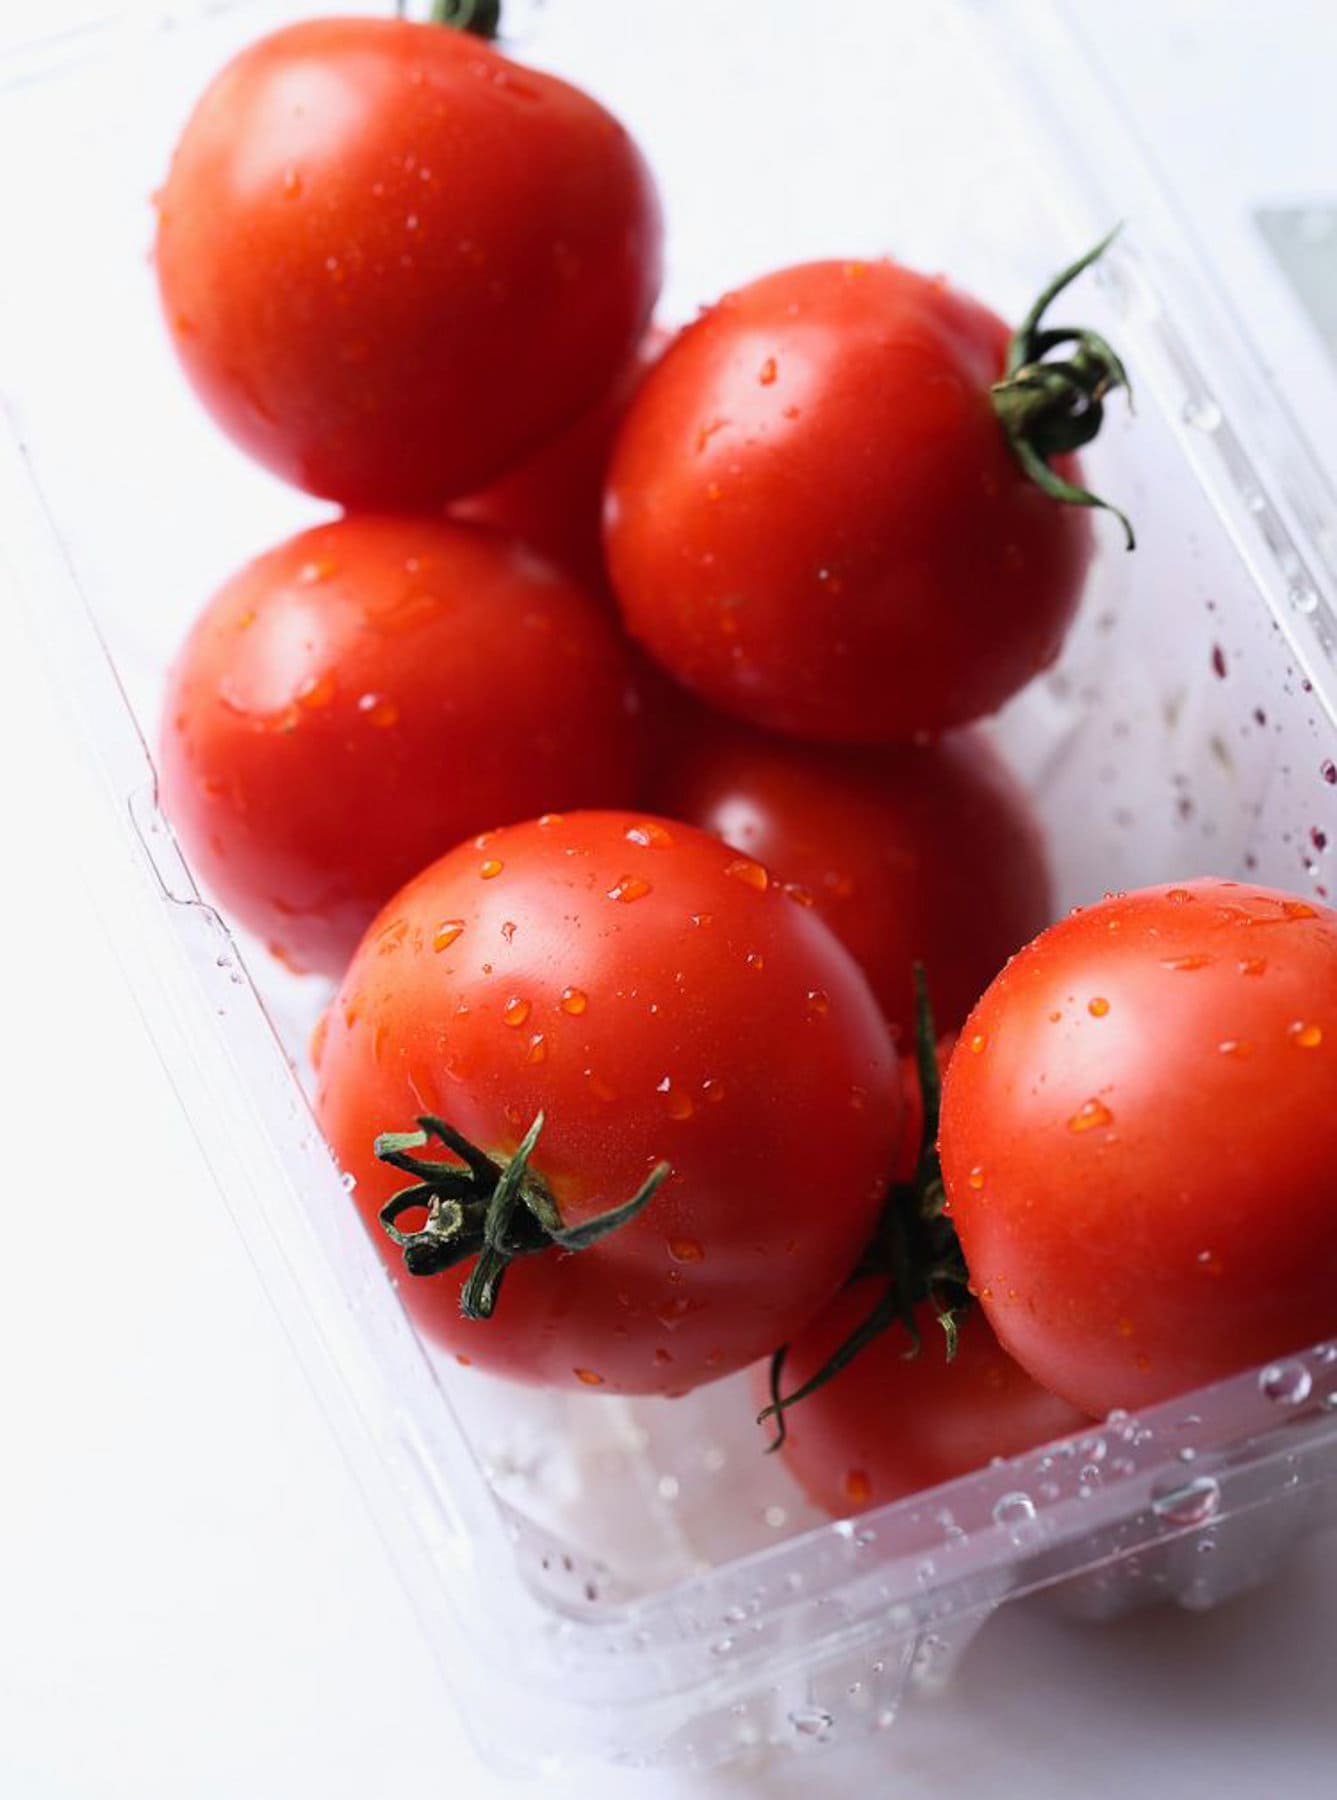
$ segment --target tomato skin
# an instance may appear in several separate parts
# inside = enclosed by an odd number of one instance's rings
[[[819,919],[708,835],[633,813],[582,813],[515,826],[458,848],[419,875],[384,910],[355,955],[329,1013],[317,1064],[317,1115],[387,1263],[399,1264],[374,1215],[405,1179],[373,1157],[374,1136],[434,1112],[489,1150],[509,1155],[540,1109],[546,1120],[534,1159],[569,1225],[629,1198],[661,1158],[675,1171],[637,1219],[581,1254],[542,1253],[513,1262],[492,1319],[463,1320],[458,1301],[468,1266],[424,1279],[400,1275],[399,1294],[422,1331],[462,1359],[505,1375],[577,1390],[680,1392],[755,1361],[824,1304],[850,1270],[873,1228],[900,1127],[899,1073],[888,1033],[859,969]],[[821,1158],[820,1192],[813,1187],[813,1155]]]
[[[182,134],[160,200],[156,260],[165,316],[186,372],[217,423],[259,462],[294,484],[352,507],[429,507],[484,485],[599,400],[632,355],[659,288],[661,223],[653,182],[637,148],[619,124],[590,97],[542,72],[520,68],[468,33],[386,18],[324,18],[289,26],[249,46],[214,79]]]
[[[845,1369],[786,1413],[785,1463],[812,1500],[835,1517],[861,1513],[984,1467],[994,1456],[1012,1457],[1084,1427],[1087,1416],[1045,1390],[1004,1353],[979,1308],[971,1307],[960,1320],[956,1356],[948,1362],[942,1331],[930,1306],[922,1305],[914,1313],[922,1347],[912,1359],[906,1330],[895,1325],[864,1347]],[[789,1346],[781,1392],[790,1393],[815,1374],[875,1306],[883,1289],[877,1278],[862,1277],[843,1289],[826,1310]],[[770,1399],[764,1369],[758,1373],[754,1389],[761,1404]]]
[[[660,762],[646,793],[651,804],[664,813],[707,828],[799,886],[861,964],[888,1018],[907,1044],[914,1039],[913,962],[924,963],[937,1024],[944,1029],[958,1025],[1006,959],[1052,918],[1052,899],[1043,839],[1025,796],[985,739],[968,731],[932,746],[861,750],[800,745],[698,712],[682,720],[669,756]]]
[[[619,435],[605,501],[605,531],[610,573],[631,632],[685,684],[718,707],[780,731],[830,741],[881,743],[937,732],[990,713],[1056,656],[1079,596],[1092,542],[1086,517],[1044,496],[1020,470],[990,403],[989,387],[1002,373],[1008,333],[999,318],[942,283],[890,263],[819,262],[781,270],[728,295],[682,333],[644,383]]]
[[[1051,927],[1002,971],[963,1029],[945,1081],[940,1148],[951,1214],[982,1304],[1002,1344],[1037,1380],[1093,1414],[1150,1404],[1337,1332],[1337,1106],[1337,913],[1277,891],[1216,879],[1111,897]]]
[[[510,540],[483,528],[417,518],[359,514],[297,534],[244,567],[223,586],[198,620],[169,674],[160,762],[163,802],[196,870],[229,912],[297,969],[338,975],[378,907],[427,861],[477,831],[563,804],[616,804],[631,797],[637,737],[631,680],[622,647],[595,600]]]
[[[451,517],[501,527],[574,576],[593,593],[606,594],[601,525],[603,487],[617,429],[638,386],[668,341],[669,332],[652,326],[612,389],[563,433],[551,440],[485,490],[453,503]]]

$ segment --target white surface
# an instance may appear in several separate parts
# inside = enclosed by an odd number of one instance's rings
[[[306,1800],[409,1800],[515,1791],[476,1764],[457,1721],[441,1713],[413,1616],[207,1175],[97,918],[100,799],[67,740],[65,719],[12,615],[0,616],[0,810],[10,869],[0,889],[0,941],[5,947],[7,1219],[0,1269],[0,1345],[7,1449],[0,1489],[0,1792],[9,1800]],[[957,1793],[1123,1799],[1139,1785],[1162,1800],[1286,1791],[1292,1800],[1331,1796],[1333,1599],[1337,1592],[1337,1537],[1307,1545],[1271,1590],[1206,1616],[1160,1614],[1101,1629],[1064,1624],[1020,1606],[988,1625],[948,1699],[924,1704],[887,1738],[831,1757],[705,1781],[614,1773],[559,1782],[554,1793],[601,1797],[832,1795],[885,1791],[893,1772],[898,1800]]]
[[[0,1349],[7,1442],[0,1491],[0,1791],[5,1800],[281,1800],[408,1800],[516,1791],[477,1765],[454,1718],[444,1716],[410,1608],[211,1183],[96,917],[103,843],[83,811],[92,801],[57,707],[11,616],[0,614],[0,827],[10,851],[0,893],[0,944],[5,945],[7,1252],[0,1260]],[[1331,1679],[1337,1536],[1305,1547],[1269,1591],[1202,1617],[1162,1614],[1099,1629],[1063,1624],[1032,1608],[1010,1608],[987,1628],[950,1695],[904,1718],[890,1737],[828,1758],[706,1780],[610,1773],[569,1779],[548,1791],[589,1800],[881,1794],[916,1800],[945,1793],[1122,1800],[1138,1786],[1162,1800],[1285,1792],[1294,1800],[1332,1794]]]

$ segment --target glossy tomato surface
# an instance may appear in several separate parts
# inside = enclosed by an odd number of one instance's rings
[[[167,326],[190,379],[216,421],[252,456],[292,483],[352,507],[430,506],[484,485],[599,401],[632,356],[660,284],[660,218],[652,179],[624,128],[587,95],[541,72],[518,66],[466,32],[387,18],[320,18],[284,28],[245,49],[215,79],[186,125],[160,198],[156,260]]]
[[[439,1115],[487,1151],[508,1159],[539,1112],[546,1120],[533,1158],[566,1225],[578,1224],[629,1198],[661,1159],[674,1171],[642,1213],[594,1247],[573,1255],[550,1249],[512,1263],[492,1319],[462,1319],[459,1294],[469,1265],[419,1279],[400,1272],[400,1296],[423,1331],[464,1361],[527,1380],[607,1392],[681,1392],[767,1355],[828,1300],[852,1267],[874,1225],[900,1128],[900,1080],[891,1040],[862,974],[828,928],[754,864],[692,828],[631,813],[578,813],[501,830],[455,850],[409,884],[382,912],[355,955],[316,1044],[317,1114],[378,1244],[393,1266],[399,1255],[376,1222],[376,1211],[405,1181],[372,1154],[378,1132],[411,1129],[418,1115]]]
[[[619,437],[609,478],[604,519],[610,570],[630,631],[698,695],[753,722],[804,737],[875,744],[935,733],[991,712],[1056,656],[1079,597],[1090,550],[1090,524],[1077,509],[1053,502],[1023,475],[990,403],[989,388],[1003,372],[1008,330],[995,315],[945,283],[890,263],[820,262],[782,270],[729,294],[680,335],[642,386]]]
[[[677,718],[675,739],[651,776],[647,797],[660,811],[709,829],[797,885],[861,963],[890,1022],[911,1042],[913,1035],[912,965],[924,963],[937,1024],[944,1029],[958,1025],[1009,956],[1052,918],[1050,885],[1041,831],[1020,788],[985,739],[967,731],[932,746],[858,750],[801,745],[696,711]]]
[[[1281,892],[1216,879],[1113,896],[1056,924],[1008,965],[963,1027],[945,1082],[940,1148],[950,1207],[976,1290],[1001,1342],[1035,1378],[1093,1414],[1152,1403],[1337,1332],[1337,913]]]
[[[867,1344],[841,1372],[786,1412],[785,1462],[811,1498],[834,1516],[856,1514],[985,1467],[993,1457],[1011,1457],[1083,1428],[1087,1416],[1038,1385],[1002,1350],[979,1308],[971,1308],[960,1320],[956,1356],[948,1362],[942,1330],[929,1306],[920,1306],[915,1316],[922,1347],[913,1358],[907,1331],[895,1325]],[[884,1287],[876,1278],[862,1278],[846,1287],[790,1347],[783,1373],[782,1392],[793,1392],[816,1373],[877,1304]],[[753,1387],[761,1404],[770,1398],[763,1371]],[[775,1432],[772,1420],[761,1428]]]
[[[216,594],[187,639],[168,678],[161,749],[162,802],[198,874],[229,912],[295,968],[338,975],[376,909],[428,861],[479,830],[565,805],[618,803],[632,794],[636,740],[629,671],[622,646],[600,608],[586,593],[511,540],[480,527],[393,516],[359,515],[302,532],[244,567]]]
[[[608,393],[566,430],[488,488],[453,504],[450,516],[502,527],[579,579],[591,592],[606,593],[601,526],[603,488],[616,432],[635,391],[668,340],[668,332],[652,327],[642,340],[638,352]]]

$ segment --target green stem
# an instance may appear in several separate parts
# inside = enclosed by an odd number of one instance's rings
[[[585,1250],[630,1221],[646,1206],[671,1172],[668,1163],[658,1163],[630,1200],[576,1226],[565,1226],[547,1185],[530,1163],[545,1121],[540,1112],[511,1158],[491,1157],[453,1127],[432,1115],[421,1116],[416,1131],[380,1134],[373,1148],[378,1159],[414,1177],[412,1184],[393,1195],[379,1210],[381,1226],[401,1251],[406,1272],[419,1278],[440,1274],[472,1258],[475,1262],[461,1291],[461,1312],[470,1319],[487,1320],[495,1309],[508,1265],[517,1257],[556,1248],[569,1253]],[[414,1153],[436,1139],[457,1161],[426,1159]],[[403,1231],[398,1221],[414,1210],[425,1212],[425,1220],[416,1230]]]
[[[1086,328],[1041,327],[1047,308],[1070,284],[1104,254],[1119,227],[1053,279],[1036,300],[1009,343],[1004,378],[990,389],[994,408],[1023,471],[1046,495],[1061,503],[1107,509],[1123,523],[1127,550],[1136,547],[1132,526],[1123,512],[1097,495],[1062,478],[1050,467],[1052,458],[1075,451],[1095,438],[1103,422],[1103,400],[1117,387],[1132,395],[1127,372],[1121,359],[1101,335]],[[1068,352],[1057,360],[1049,360],[1056,351]]]
[[[500,31],[501,0],[433,0],[430,15],[431,23],[463,31],[487,41],[495,40]]]

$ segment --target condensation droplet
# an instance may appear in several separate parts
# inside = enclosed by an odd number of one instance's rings
[[[1109,1109],[1097,1098],[1091,1098],[1084,1103],[1077,1113],[1070,1117],[1067,1122],[1067,1129],[1074,1133],[1083,1133],[1111,1124],[1114,1117]]]
[[[641,878],[625,874],[607,893],[608,899],[624,904],[629,904],[647,895],[652,891],[651,884]]]
[[[560,1005],[563,1011],[572,1016],[578,1016],[584,1013],[588,1006],[588,996],[582,989],[569,986],[562,991],[560,998]]]
[[[628,828],[624,834],[626,840],[640,846],[658,849],[666,849],[672,847],[674,842],[673,836],[666,826],[655,820],[644,820]]]
[[[1106,1016],[1110,1010],[1110,1004],[1108,1000],[1102,997],[1094,997],[1088,1003],[1088,1012],[1094,1017],[1100,1018]]]
[[[669,1254],[674,1261],[682,1263],[701,1263],[705,1257],[704,1247],[698,1240],[690,1237],[675,1237],[666,1241]]]
[[[747,858],[737,858],[726,865],[725,873],[741,881],[760,892],[769,888],[770,878],[768,872],[761,864]]]
[[[1000,1496],[992,1508],[992,1518],[996,1524],[1009,1528],[1026,1525],[1034,1521],[1037,1515],[1035,1505],[1029,1494],[1023,1491],[1013,1491]]]
[[[1292,1042],[1298,1047],[1304,1049],[1315,1049],[1323,1043],[1323,1032],[1321,1027],[1313,1023],[1302,1021],[1294,1021],[1288,1028],[1288,1034]]]
[[[502,1010],[502,1020],[508,1027],[517,1028],[523,1025],[530,1016],[532,1006],[529,1000],[519,996],[511,996]]]
[[[465,929],[465,921],[461,919],[449,919],[441,922],[435,929],[432,939],[433,950],[439,953],[445,950],[458,939]]]
[[[804,1738],[816,1741],[823,1741],[830,1735],[834,1722],[833,1715],[818,1706],[803,1706],[792,1711],[787,1715],[794,1731]]]
[[[598,1386],[603,1385],[605,1379],[601,1374],[589,1369],[577,1367],[573,1370],[576,1377],[582,1384],[589,1386]]]
[[[400,715],[398,707],[394,701],[384,696],[373,693],[363,693],[357,703],[358,709],[367,719],[370,724],[381,729],[388,729],[397,723]]]
[[[488,880],[493,879],[502,872],[504,865],[499,859],[491,858],[484,861],[479,868],[480,879]]]
[[[657,1083],[657,1090],[664,1098],[664,1107],[670,1118],[680,1121],[684,1121],[692,1117],[695,1109],[691,1096],[681,1085],[675,1084],[670,1076],[666,1075]]]
[[[1300,1405],[1308,1398],[1312,1390],[1312,1377],[1307,1367],[1302,1363],[1291,1361],[1271,1364],[1260,1373],[1258,1381],[1260,1391],[1268,1400],[1287,1405]]]
[[[1152,1511],[1172,1525],[1190,1527],[1204,1524],[1216,1516],[1220,1507],[1221,1495],[1218,1482],[1212,1476],[1202,1475],[1189,1481],[1152,1491]]]
[[[524,1059],[527,1064],[536,1064],[544,1062],[548,1055],[548,1046],[544,1034],[536,1033],[530,1038]]]

